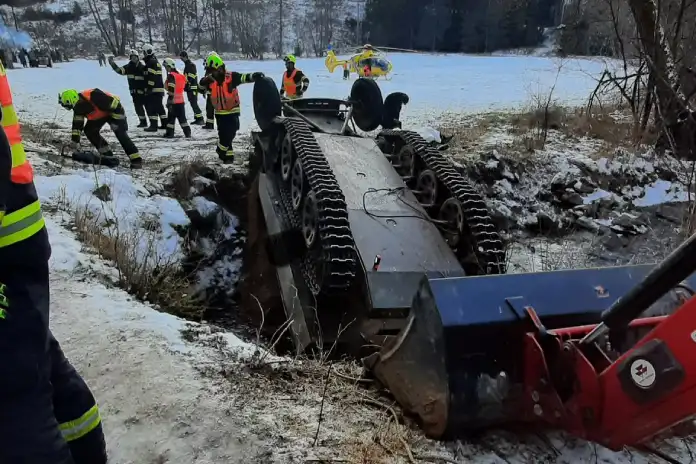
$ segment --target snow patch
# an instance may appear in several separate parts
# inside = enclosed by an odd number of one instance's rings
[[[182,250],[183,240],[175,229],[188,226],[190,222],[180,204],[174,199],[157,194],[153,195],[145,187],[138,183],[130,176],[108,169],[95,171],[76,171],[70,174],[63,174],[49,177],[37,175],[35,182],[40,199],[44,204],[64,208],[84,210],[90,213],[97,224],[101,225],[106,236],[115,237],[119,234],[136,240],[140,238],[137,251],[139,258],[151,263],[180,261],[184,256]]]

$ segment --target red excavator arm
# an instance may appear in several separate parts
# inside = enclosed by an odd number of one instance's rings
[[[669,317],[639,319],[629,322],[627,330],[650,324],[654,327],[649,333],[618,357],[612,359],[606,352],[606,345],[594,341],[587,343],[576,336],[597,327],[574,328],[547,332],[538,326],[537,333],[527,334],[525,346],[525,389],[528,402],[525,413],[530,420],[534,417],[577,436],[594,441],[614,450],[646,443],[662,432],[696,416],[696,297],[692,297]],[[535,321],[532,308],[530,318]],[[575,338],[564,341],[570,335]]]

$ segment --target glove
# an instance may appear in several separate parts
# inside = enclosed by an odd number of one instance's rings
[[[254,72],[252,75],[252,81],[255,82],[258,80],[262,79],[266,75],[262,72]]]

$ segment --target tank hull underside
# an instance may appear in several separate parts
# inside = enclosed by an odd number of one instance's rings
[[[292,319],[292,333],[298,352],[318,343],[332,343],[347,324],[353,323],[363,344],[381,344],[385,337],[396,333],[402,328],[423,274],[432,278],[462,276],[464,272],[455,255],[436,227],[372,139],[313,133],[344,195],[358,262],[358,270],[351,288],[337,295],[316,293],[304,282],[303,263],[295,254],[301,246],[297,224],[289,219],[288,208],[284,207],[281,175],[273,167],[276,158],[275,135],[267,133],[254,133],[254,141],[261,149],[254,155],[264,158],[254,162],[262,167],[258,184],[259,202],[269,235],[270,254],[275,262],[278,281],[287,317]],[[377,256],[380,261],[378,266],[374,266]]]

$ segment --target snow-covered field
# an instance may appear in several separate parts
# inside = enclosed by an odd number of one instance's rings
[[[72,63],[56,63],[53,69],[16,69],[8,73],[21,122],[34,125],[26,147],[38,173],[36,184],[43,203],[54,212],[48,224],[53,245],[53,323],[58,339],[93,388],[104,410],[105,426],[114,464],[162,462],[185,463],[298,463],[313,459],[344,459],[348,462],[409,462],[403,452],[370,455],[385,422],[380,412],[359,402],[346,405],[344,391],[327,400],[331,418],[323,418],[327,438],[313,447],[323,386],[308,379],[308,386],[267,384],[247,368],[265,356],[232,334],[218,332],[161,313],[102,282],[114,278],[114,269],[79,244],[70,230],[70,211],[88,212],[106,233],[127,233],[137,237],[155,236],[156,256],[178,261],[183,254],[181,229],[191,226],[191,211],[214,219],[221,237],[198,240],[211,258],[210,267],[200,271],[200,279],[234,288],[239,272],[239,259],[216,254],[218,241],[234,239],[237,220],[202,194],[212,181],[204,175],[193,175],[191,189],[175,199],[165,185],[187,160],[211,164],[219,175],[243,170],[249,131],[254,128],[251,85],[241,87],[242,127],[234,146],[240,160],[233,166],[217,166],[214,150],[215,134],[194,126],[192,140],[156,138],[134,127],[137,120],[128,99],[127,80],[93,61],[78,60]],[[546,95],[555,83],[554,97],[562,104],[583,104],[607,62],[596,60],[559,60],[536,57],[494,57],[394,54],[395,73],[390,81],[379,81],[384,94],[403,90],[412,99],[402,116],[406,128],[421,129],[473,113],[518,108],[538,94]],[[541,207],[529,205],[540,193],[538,182],[563,184],[564,195],[580,194],[579,207],[616,197],[630,197],[633,206],[685,198],[683,192],[657,175],[646,159],[594,159],[591,151],[578,153],[577,146],[551,143],[530,166],[544,174],[519,180],[523,171],[503,156],[479,159],[487,172],[497,172],[489,203],[519,218],[537,217]],[[52,139],[68,140],[71,115],[57,104],[58,93],[65,88],[83,89],[97,87],[120,96],[129,112],[131,135],[145,158],[144,170],[131,172],[124,168],[94,170],[60,157]],[[444,447],[419,439],[417,431],[398,428],[420,454],[448,456],[449,462],[497,463],[561,462],[652,463],[638,453],[612,453],[584,443],[564,444],[553,436],[554,453],[544,446],[500,440],[506,459],[472,446]],[[312,79],[308,96],[346,97],[352,84],[326,72],[320,59],[301,59],[298,65]],[[278,82],[284,65],[279,61],[233,61],[227,68],[242,72],[262,71]],[[648,187],[606,186],[598,178],[623,175],[632,169]],[[593,167],[590,173],[577,167],[579,160]],[[119,153],[120,149],[105,128],[104,133]],[[598,225],[612,223],[594,214]],[[281,365],[291,360],[272,358]],[[505,143],[494,142],[503,152]]]

